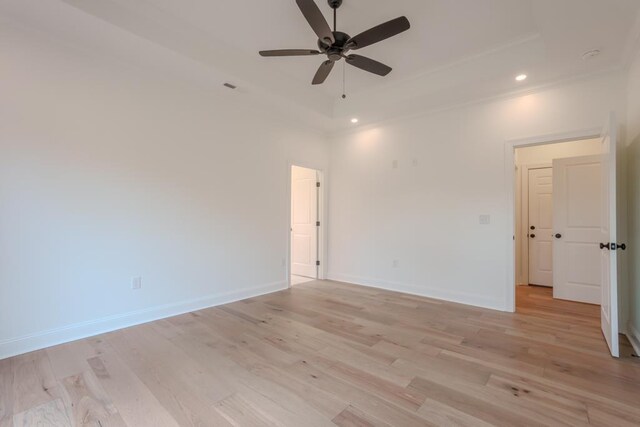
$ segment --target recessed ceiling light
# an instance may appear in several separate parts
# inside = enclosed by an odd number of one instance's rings
[[[526,80],[528,76],[525,74],[521,74],[519,75],[514,79],[519,82]]]
[[[360,121],[359,120],[358,118],[352,118],[351,121],[351,123],[356,124]]]

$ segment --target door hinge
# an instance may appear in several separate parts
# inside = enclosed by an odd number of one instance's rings
[[[320,182],[317,182],[316,185],[318,188],[322,185],[321,184]]]
[[[316,224],[317,227],[320,227],[320,221],[317,221]]]
[[[320,266],[320,261],[318,261],[320,260],[316,261],[316,266]]]

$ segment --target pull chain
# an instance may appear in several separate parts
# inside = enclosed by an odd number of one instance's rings
[[[344,61],[343,62],[343,90],[342,99],[346,99],[346,65]]]

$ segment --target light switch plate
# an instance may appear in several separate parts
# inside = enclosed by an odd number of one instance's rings
[[[484,214],[479,216],[479,224],[482,225],[488,225],[491,223],[491,219],[490,215],[489,215]]]

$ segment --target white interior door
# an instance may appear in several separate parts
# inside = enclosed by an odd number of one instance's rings
[[[601,177],[601,183],[604,201],[602,212],[603,219],[601,233],[602,248],[600,252],[602,269],[601,306],[601,324],[602,330],[610,349],[611,354],[615,357],[619,357],[618,316],[617,259],[617,182],[616,178],[617,170],[616,166],[617,146],[616,121],[613,113],[604,129],[602,135],[603,165]]]
[[[553,227],[553,169],[549,168],[529,169],[529,235],[529,284],[552,287],[553,283],[552,235]]]
[[[553,160],[554,186],[554,242],[553,246],[554,284],[554,298],[597,304],[601,304],[602,281],[602,268],[600,244],[602,238],[604,195],[602,184],[603,156],[597,155]]]
[[[291,274],[313,278],[317,278],[318,228],[317,224],[318,216],[318,202],[317,171],[300,167],[292,166],[292,181],[291,185],[292,197],[291,216],[292,220],[291,229]]]

